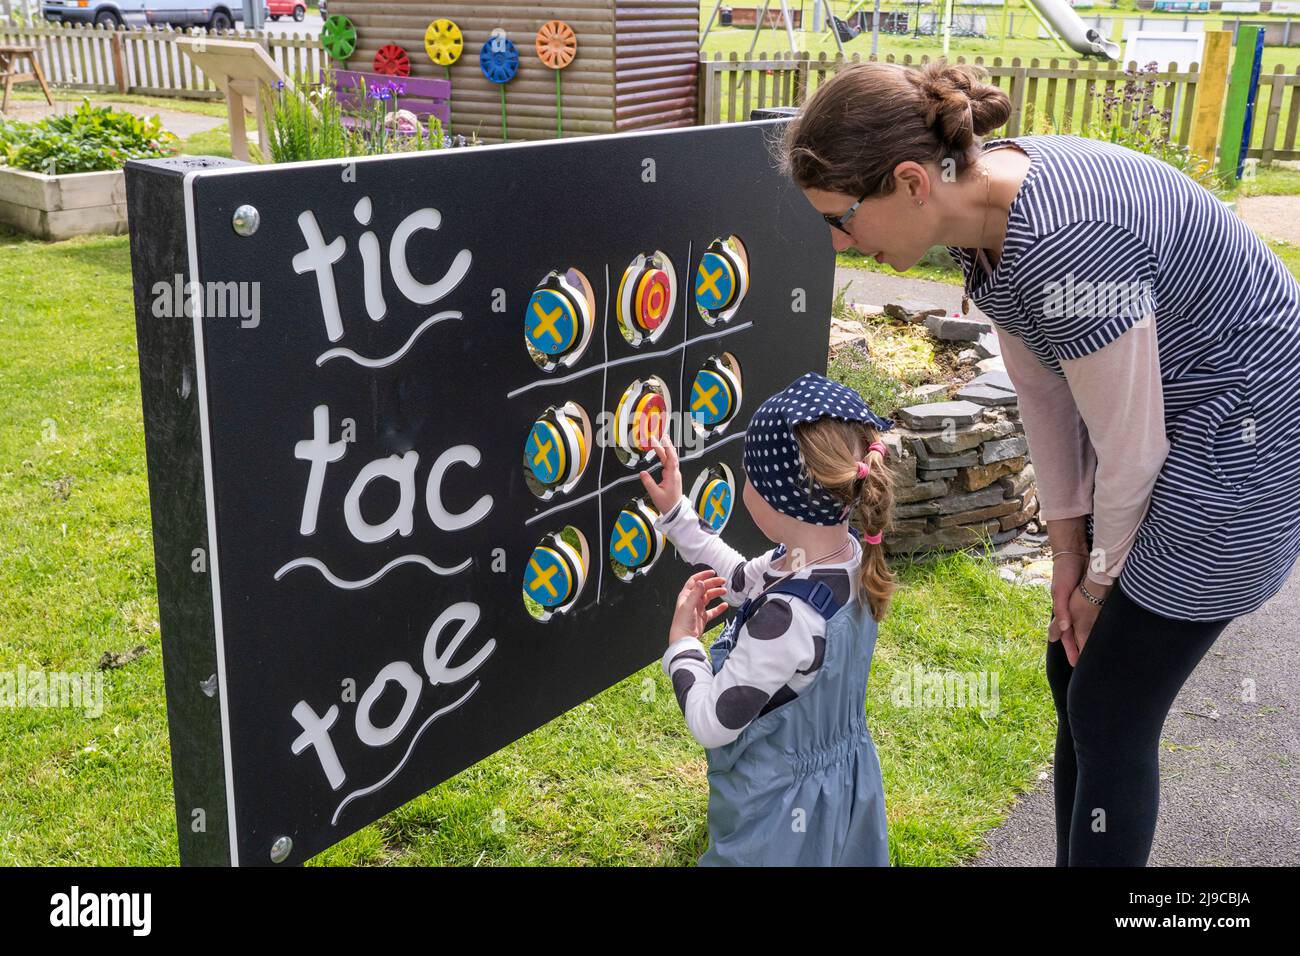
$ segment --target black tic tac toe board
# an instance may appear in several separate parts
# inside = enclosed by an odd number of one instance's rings
[[[729,352],[740,368],[741,395],[729,426],[681,448],[686,491],[708,466],[727,465],[736,483],[724,539],[749,556],[769,547],[740,504],[744,426],[760,401],[808,370],[825,370],[835,260],[823,221],[773,167],[766,141],[779,132],[779,121],[262,168],[193,158],[129,164],[127,183],[149,476],[180,849],[183,863],[292,866],[654,661],[662,654],[675,595],[692,569],[668,547],[648,571],[625,581],[609,561],[611,538],[624,507],[644,494],[636,473],[612,447],[620,432],[590,446],[577,483],[543,500],[526,479],[525,447],[540,415],[569,402],[586,411],[595,433],[631,383],[657,376],[675,413],[692,401],[695,376],[708,360]],[[524,341],[535,290],[551,272],[573,269],[590,281],[591,338],[576,362],[544,370]],[[538,621],[522,599],[540,541],[568,526],[580,532],[588,548],[585,581],[567,605]],[[713,240],[735,235],[748,258],[748,289],[731,317],[709,324],[694,296],[702,257]],[[620,331],[616,298],[630,262],[654,251],[665,255],[659,289],[637,289],[659,310],[675,282],[676,299],[653,340],[633,346]]]

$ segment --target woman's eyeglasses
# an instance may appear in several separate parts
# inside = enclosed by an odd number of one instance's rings
[[[846,225],[853,216],[860,205],[870,194],[870,191],[860,196],[843,215],[837,216],[830,214],[823,214],[823,219],[831,226],[838,229],[848,235],[852,235]]]

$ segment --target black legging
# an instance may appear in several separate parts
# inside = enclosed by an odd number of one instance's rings
[[[1058,717],[1054,775],[1058,866],[1145,866],[1154,836],[1159,798],[1158,744],[1164,721],[1180,688],[1232,618],[1212,622],[1172,620],[1137,606],[1116,583],[1107,597],[1075,667],[1070,666],[1061,640],[1047,643],[1046,670]]]

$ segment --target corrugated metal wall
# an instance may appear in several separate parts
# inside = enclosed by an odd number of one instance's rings
[[[570,0],[557,6],[488,0],[478,3],[433,3],[428,0],[331,0],[330,13],[348,16],[358,28],[358,44],[347,68],[369,71],[378,47],[395,42],[410,54],[413,75],[443,77],[443,68],[432,64],[424,49],[423,35],[431,21],[444,17],[458,23],[466,41],[461,59],[451,67],[453,132],[467,134],[476,130],[483,141],[498,142],[502,139],[500,87],[482,76],[478,56],[494,28],[503,27],[521,55],[519,74],[505,88],[509,140],[549,138],[556,136],[556,75],[537,58],[534,42],[538,28],[549,19],[562,19],[575,30],[578,45],[575,59],[563,72],[563,132],[566,137],[631,129],[691,125],[696,121],[699,0],[638,0]]]
[[[699,0],[622,0],[616,3],[615,16],[617,26],[616,127],[617,131],[694,125],[698,114]]]

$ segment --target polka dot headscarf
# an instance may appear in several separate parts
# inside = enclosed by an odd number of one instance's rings
[[[845,505],[806,473],[794,429],[796,425],[828,416],[843,420],[866,423],[882,431],[892,429],[893,423],[876,415],[855,391],[810,371],[761,404],[751,418],[746,434],[743,462],[747,477],[761,497],[777,511],[811,524],[836,525],[845,519]]]

